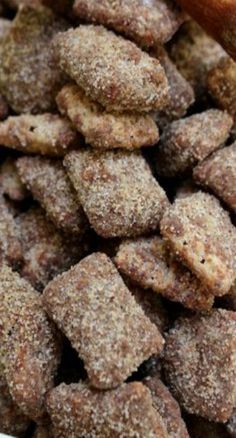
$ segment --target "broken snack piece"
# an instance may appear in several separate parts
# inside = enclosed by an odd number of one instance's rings
[[[123,151],[110,151],[102,152],[89,149],[71,153],[65,157],[64,162],[70,178],[77,192],[78,197],[91,225],[95,230],[98,235],[106,238],[128,236],[133,236],[149,232],[156,229],[165,210],[169,203],[166,194],[154,178],[148,165],[140,153],[134,153]]]
[[[213,421],[226,422],[230,417],[236,405],[236,359],[235,355],[236,341],[236,316],[234,312],[218,309],[213,309],[210,314],[192,316],[188,318],[179,319],[169,333],[166,340],[166,347],[164,357],[164,365],[165,375],[172,392],[187,412],[198,415]]]
[[[188,172],[199,162],[200,162],[214,151],[220,148],[228,138],[233,122],[228,113],[215,109],[211,109],[174,122],[167,126],[162,135],[155,158],[156,167],[158,174],[168,177],[178,176],[182,173]]]
[[[109,111],[129,111],[144,112],[162,108],[166,103],[168,95],[168,83],[165,73],[158,60],[151,57],[146,53],[141,50],[133,43],[117,35],[101,26],[86,25],[82,25],[75,29],[71,29],[66,32],[58,34],[54,39],[54,46],[57,56],[60,68],[72,78],[84,91],[87,96],[92,100],[99,103]]]
[[[172,255],[166,243],[160,236],[154,236],[152,237],[142,237],[138,239],[125,241],[120,244],[119,248],[114,260],[119,271],[126,276],[132,281],[145,289],[149,288],[153,291],[161,294],[168,299],[179,302],[188,308],[195,310],[209,310],[212,306],[214,302],[214,296],[208,292],[196,277]]]
[[[196,182],[200,184],[204,187],[209,188],[227,204],[234,213],[236,213],[236,142],[230,146],[220,150],[216,152],[197,166],[194,170],[193,175]]]
[[[112,262],[104,253],[94,253],[84,259],[68,271],[52,280],[45,289],[43,295],[44,306],[49,315],[53,319],[68,338],[84,362],[92,386],[102,389],[115,388],[130,376],[144,360],[148,359],[151,355],[161,353],[164,341],[156,326],[150,322],[127,288]]]
[[[2,266],[0,273],[0,295],[1,299],[0,308],[1,331],[0,335],[1,339],[1,358],[4,368],[4,374],[12,397],[14,401],[25,415],[31,419],[36,420],[42,418],[45,414],[45,397],[48,390],[53,386],[53,382],[60,356],[60,347],[54,326],[48,320],[45,312],[42,307],[42,298],[30,285],[26,280],[22,279],[19,275],[6,266]]]
[[[53,431],[55,438],[61,438],[89,436],[99,438],[108,438],[112,437],[117,438],[125,436],[159,438],[168,438],[168,434],[165,427],[163,420],[153,406],[152,399],[150,392],[141,382],[134,382],[125,384],[114,390],[105,392],[92,389],[85,383],[74,384],[68,385],[62,384],[51,391],[47,398],[47,408],[53,424]]]
[[[76,198],[76,194],[64,169],[61,161],[44,158],[36,156],[38,157],[22,157],[18,159],[16,164],[21,180],[32,193],[34,198],[40,203],[45,210],[48,216],[56,226],[58,228],[68,233],[73,233],[78,235],[84,233],[87,224],[85,216],[79,203]]]
[[[3,163],[0,167],[0,193],[6,196],[10,199],[14,201],[22,201],[28,196],[28,192],[26,188],[22,183],[18,175],[14,159],[9,157]]]
[[[162,234],[172,250],[191,270],[200,280],[203,286],[215,295],[222,295],[227,294],[235,280],[236,273],[235,269],[236,259],[236,252],[235,248],[236,236],[236,229],[231,222],[229,215],[221,206],[218,200],[213,196],[200,191],[185,198],[177,199],[174,203],[165,213],[160,226]]]
[[[123,114],[106,112],[100,105],[90,100],[85,94],[77,85],[70,84],[63,87],[57,97],[57,104],[59,109],[62,114],[68,116],[77,130],[85,136],[86,143],[96,148],[107,149],[121,148],[128,149],[132,149],[154,145],[159,139],[158,127],[150,115],[141,115],[133,113],[127,113]]]
[[[6,147],[20,151],[25,153],[45,155],[55,157],[65,155],[71,148],[81,146],[81,140],[68,120],[58,115],[46,113],[45,114],[35,115],[28,114],[8,117],[5,121],[0,122],[0,144]]]

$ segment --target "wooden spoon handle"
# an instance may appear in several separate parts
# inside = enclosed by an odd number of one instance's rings
[[[177,1],[187,13],[191,16],[211,35],[218,41],[229,54],[232,57],[236,60],[236,0],[177,0]]]

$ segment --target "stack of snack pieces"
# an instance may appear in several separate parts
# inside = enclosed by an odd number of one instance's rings
[[[59,0],[1,0],[0,6],[0,432],[20,438],[212,438],[236,437],[236,104],[236,64],[216,43],[171,0]]]

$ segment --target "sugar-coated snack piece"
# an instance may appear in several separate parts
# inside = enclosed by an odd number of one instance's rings
[[[55,103],[54,98],[64,82],[64,77],[57,66],[51,42],[56,33],[67,28],[67,25],[61,20],[54,16],[51,10],[39,5],[35,6],[31,2],[31,5],[22,5],[13,21],[10,29],[1,44],[0,83],[0,91],[6,98],[9,104],[16,113],[38,112],[42,112],[50,110],[55,107]]]
[[[79,199],[91,225],[99,235],[106,238],[128,236],[133,236],[149,232],[156,229],[165,210],[169,204],[169,202],[165,193],[153,176],[147,163],[140,153],[133,153],[125,151],[107,151],[101,152],[96,150],[89,149],[76,152],[70,153],[65,157],[64,162],[71,180],[77,192]]]
[[[6,263],[15,268],[19,267],[22,261],[22,249],[18,231],[16,225],[13,215],[4,199],[1,194],[0,199],[0,266],[2,263]]]
[[[235,438],[236,436],[236,410],[234,410],[233,414],[230,419],[227,425],[227,430],[230,435],[230,437]],[[212,438],[214,438],[213,436]]]
[[[50,426],[37,426],[32,437],[33,438],[53,438],[53,437],[51,433]]]
[[[134,382],[125,384],[114,390],[105,392],[92,389],[85,383],[81,383],[68,385],[62,384],[51,391],[47,398],[47,408],[53,424],[53,431],[55,438],[73,438],[78,437],[115,438],[130,437],[169,438],[163,420],[153,406],[150,391],[141,382]]]
[[[184,20],[184,15],[172,0],[153,0],[149,1],[143,0],[116,0],[111,2],[110,0],[101,0],[97,3],[96,0],[76,0],[74,4],[74,12],[78,17],[90,22],[98,23],[111,28],[118,32],[122,33],[135,41],[142,46],[147,47],[165,43],[172,37]]]
[[[57,275],[68,269],[82,258],[88,251],[88,246],[84,240],[79,240],[76,235],[76,238],[64,235],[56,229],[53,223],[47,219],[43,211],[40,207],[33,207],[26,212],[19,215],[16,220],[22,245],[23,257],[23,264],[21,270],[21,275],[25,278],[37,289],[41,291],[48,283],[51,280]]]
[[[45,397],[47,392],[52,388],[55,375],[60,357],[60,344],[58,340],[54,326],[48,320],[45,312],[42,306],[42,298],[31,286],[27,281],[20,277],[18,273],[14,272],[6,266],[2,266],[0,273],[0,294],[1,300],[0,309],[1,331],[1,357],[4,367],[4,374],[12,397],[14,401],[25,415],[32,419],[37,420],[44,416],[45,412]]]
[[[45,210],[48,216],[54,223],[57,227],[65,232],[71,233],[82,234],[86,228],[86,219],[81,206],[76,198],[76,194],[64,169],[61,161],[44,158],[36,156],[38,157],[22,157],[17,160],[16,164],[20,177],[23,182],[32,193],[34,198],[40,203]]]
[[[230,438],[228,432],[227,434],[226,426],[223,424],[209,421],[201,417],[196,416],[192,415],[188,415],[187,417],[186,415],[186,420],[188,428],[191,438]]]
[[[0,122],[0,145],[26,153],[54,156],[63,156],[69,151],[67,150],[78,146],[82,143],[79,137],[69,121],[56,114],[45,113],[38,115],[26,114],[8,117],[5,121]]]
[[[226,53],[219,44],[209,37],[201,27],[194,21],[189,21],[183,25],[177,37],[173,42],[170,53],[173,60],[180,72],[193,87],[197,98],[205,99],[207,90],[207,74],[210,69],[217,65],[220,60],[227,57]]]
[[[185,172],[190,171],[196,164],[204,159],[214,151],[220,148],[224,143],[228,137],[233,124],[233,120],[229,114],[220,110],[215,109],[211,109],[174,122],[167,126],[162,135],[155,158],[157,172],[161,175],[168,177],[173,177]]]
[[[162,382],[158,377],[147,377],[143,382],[149,389],[152,395],[153,403],[154,408],[158,411],[162,418],[166,427],[168,434],[168,438],[190,438],[185,424],[181,416],[180,408],[177,402],[172,395],[166,386]]]
[[[203,286],[205,287],[215,295],[224,295],[229,291],[235,279],[236,273],[235,269],[236,259],[236,251],[235,247],[236,237],[236,229],[231,222],[229,215],[221,206],[218,200],[213,196],[200,191],[185,198],[177,199],[171,207],[167,209],[161,222],[161,232],[167,242],[173,251],[195,274],[201,281]]]
[[[156,326],[150,322],[127,288],[112,262],[104,253],[93,253],[66,272],[52,280],[45,289],[43,296],[44,306],[48,313],[67,337],[84,362],[91,383],[94,387],[106,389],[116,387],[130,376],[144,360],[148,359],[151,355],[161,353],[164,341]]]
[[[157,235],[152,237],[142,237],[135,240],[130,240],[122,242],[114,259],[116,265],[119,271],[135,283],[146,289],[149,288],[153,291],[161,294],[168,299],[179,302],[188,308],[196,310],[209,310],[212,306],[214,302],[214,296],[208,292],[200,282],[189,270],[173,257],[164,240]]]
[[[236,63],[231,58],[227,58],[222,60],[214,68],[209,71],[208,76],[208,89],[210,94],[220,108],[227,110],[232,116],[236,123]]]
[[[197,166],[194,170],[193,175],[196,182],[207,188],[209,188],[231,208],[234,213],[236,213],[236,142],[228,147],[222,149],[216,152]]]
[[[166,379],[174,395],[187,412],[198,415],[213,421],[226,422],[230,417],[236,405],[236,358],[235,354],[236,342],[236,313],[220,309],[214,309],[208,314],[194,316],[177,320],[174,326],[170,331],[166,339],[166,347],[164,357],[164,366]]]
[[[22,183],[18,175],[14,159],[9,157],[3,163],[0,167],[0,193],[8,196],[11,200],[16,201],[22,201],[28,196],[28,192],[26,188]]]
[[[125,111],[132,111],[143,112],[162,108],[165,104],[168,96],[168,83],[165,73],[158,60],[150,57],[149,55],[141,50],[133,43],[117,35],[101,26],[86,25],[82,25],[77,28],[68,30],[67,32],[61,33],[54,38],[54,48],[57,55],[60,68],[72,78],[85,92],[90,99],[99,103],[108,110]]]
[[[0,376],[0,430],[2,433],[9,434],[19,437],[23,437],[31,421],[22,413],[18,407],[13,401],[10,394],[5,378]]]
[[[86,143],[96,148],[107,149],[121,148],[128,149],[132,149],[154,145],[159,139],[159,132],[156,124],[150,115],[133,113],[115,113],[107,112],[98,104],[90,100],[85,94],[77,85],[70,84],[64,86],[58,95],[56,100],[59,109],[61,113],[69,117],[76,129],[85,136]]]

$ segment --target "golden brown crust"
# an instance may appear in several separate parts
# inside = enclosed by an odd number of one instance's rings
[[[15,19],[12,23],[10,30],[2,42],[1,47],[0,80],[0,90],[16,113],[27,112],[42,112],[50,110],[55,107],[54,97],[61,87],[64,81],[64,77],[56,65],[51,44],[52,39],[58,31],[64,30],[67,26],[63,21],[56,18],[50,10],[41,6],[33,6],[32,3],[20,7]]]
[[[169,438],[190,438],[185,424],[181,416],[180,408],[177,402],[173,397],[170,392],[167,388],[158,377],[147,377],[143,382],[149,389],[151,393],[153,401],[153,406],[158,412],[162,418],[167,430]]]
[[[168,84],[165,73],[158,60],[152,58],[146,53],[142,51],[133,43],[118,36],[101,26],[82,25],[77,28],[68,30],[67,32],[61,33],[54,39],[54,46],[61,69],[71,77],[85,92],[90,99],[99,103],[109,111],[134,111],[143,112],[162,108],[166,102],[168,93]]]
[[[214,302],[214,297],[202,286],[200,282],[192,273],[173,257],[164,241],[161,237],[156,236],[145,238],[142,237],[136,240],[122,242],[114,260],[119,271],[127,276],[134,282],[145,289],[149,288],[158,293],[171,300],[179,302],[188,308],[196,310],[209,310],[212,306]]]
[[[76,129],[85,136],[86,143],[96,148],[107,149],[121,148],[128,149],[132,149],[154,145],[159,139],[159,135],[158,128],[151,116],[132,113],[121,114],[115,113],[108,113],[99,105],[87,98],[84,92],[76,85],[71,84],[63,87],[56,99],[58,107],[61,113],[69,117]]]
[[[6,147],[28,153],[52,156],[64,156],[71,148],[81,146],[81,140],[69,121],[56,114],[45,113],[40,115],[33,115],[29,114],[17,116],[8,117],[5,121],[0,123],[0,144]]]
[[[14,201],[22,201],[28,196],[28,192],[26,188],[21,181],[18,175],[14,159],[9,157],[3,163],[0,167],[0,192],[8,197]]]
[[[74,12],[78,17],[90,22],[101,24],[122,33],[135,41],[142,46],[153,46],[157,44],[162,44],[168,41],[172,37],[184,20],[184,15],[176,5],[170,0],[118,0],[113,1],[107,0],[101,0],[98,2],[95,0],[76,0],[74,4]]]
[[[74,152],[67,155],[64,161],[69,176],[77,192],[80,201],[91,225],[100,236],[105,237],[133,236],[149,232],[156,229],[165,210],[169,203],[165,193],[154,178],[148,165],[140,153],[132,153],[124,151],[110,151],[102,152],[88,149],[78,152]]]
[[[9,268],[2,266],[0,273],[0,291],[1,301],[0,308],[1,330],[1,357],[4,367],[4,372],[9,388],[12,397],[24,414],[30,418],[36,420],[42,417],[45,413],[45,396],[48,390],[53,387],[53,382],[60,356],[60,349],[54,328],[48,320],[42,306],[42,300],[40,295],[23,279]]]
[[[228,138],[233,122],[228,113],[215,109],[211,109],[174,122],[167,126],[162,135],[156,155],[155,159],[157,172],[161,175],[168,177],[173,177],[191,170],[198,162],[200,162],[214,151],[220,148]]]
[[[163,422],[157,411],[153,408],[151,395],[148,389],[142,383],[134,382],[133,383],[125,384],[113,391],[103,392],[90,389],[86,384],[74,384],[68,385],[62,384],[51,391],[47,399],[47,407],[53,423],[53,430],[55,438],[82,437],[111,438],[111,436],[115,438],[126,436],[156,438],[169,438]]]
[[[94,387],[106,389],[115,387],[122,383],[145,360],[153,354],[158,354],[162,350],[164,341],[155,325],[150,322],[125,285],[111,261],[104,253],[94,253],[84,259],[68,271],[57,277],[49,283],[44,291],[43,298],[45,308],[49,314],[68,338],[84,362],[91,383]]]
[[[16,164],[20,177],[23,182],[32,193],[34,198],[39,201],[39,202],[46,211],[49,218],[53,221],[57,228],[61,229],[65,232],[81,235],[86,229],[87,222],[81,207],[76,197],[76,194],[68,178],[61,162],[62,161],[38,157],[23,157],[18,159]]]
[[[219,107],[228,111],[236,122],[236,64],[231,58],[227,58],[218,63],[208,74],[208,86],[209,92]]]
[[[8,264],[14,268],[18,268],[22,261],[22,249],[19,235],[13,215],[7,205],[7,204],[1,194],[0,199],[0,267],[4,263]]]
[[[224,310],[214,310],[209,314],[204,316],[198,315],[183,319],[178,320],[170,331],[167,340],[164,359],[164,365],[166,377],[176,398],[188,412],[198,415],[213,421],[225,422],[229,419],[236,404],[236,389],[235,385],[236,377],[236,358],[235,354],[236,342],[236,317],[235,312],[231,312]]]
[[[230,146],[218,151],[213,154],[207,159],[198,165],[194,170],[193,175],[196,182],[207,188],[209,188],[231,208],[234,213],[236,213],[236,142]]]
[[[199,192],[185,198],[177,199],[173,205],[167,210],[161,222],[161,232],[173,251],[196,275],[207,289],[215,295],[224,295],[229,291],[235,279],[236,272],[235,269],[236,255],[235,251],[236,229],[232,224],[228,214],[221,206],[217,199],[213,196],[199,191]]]

